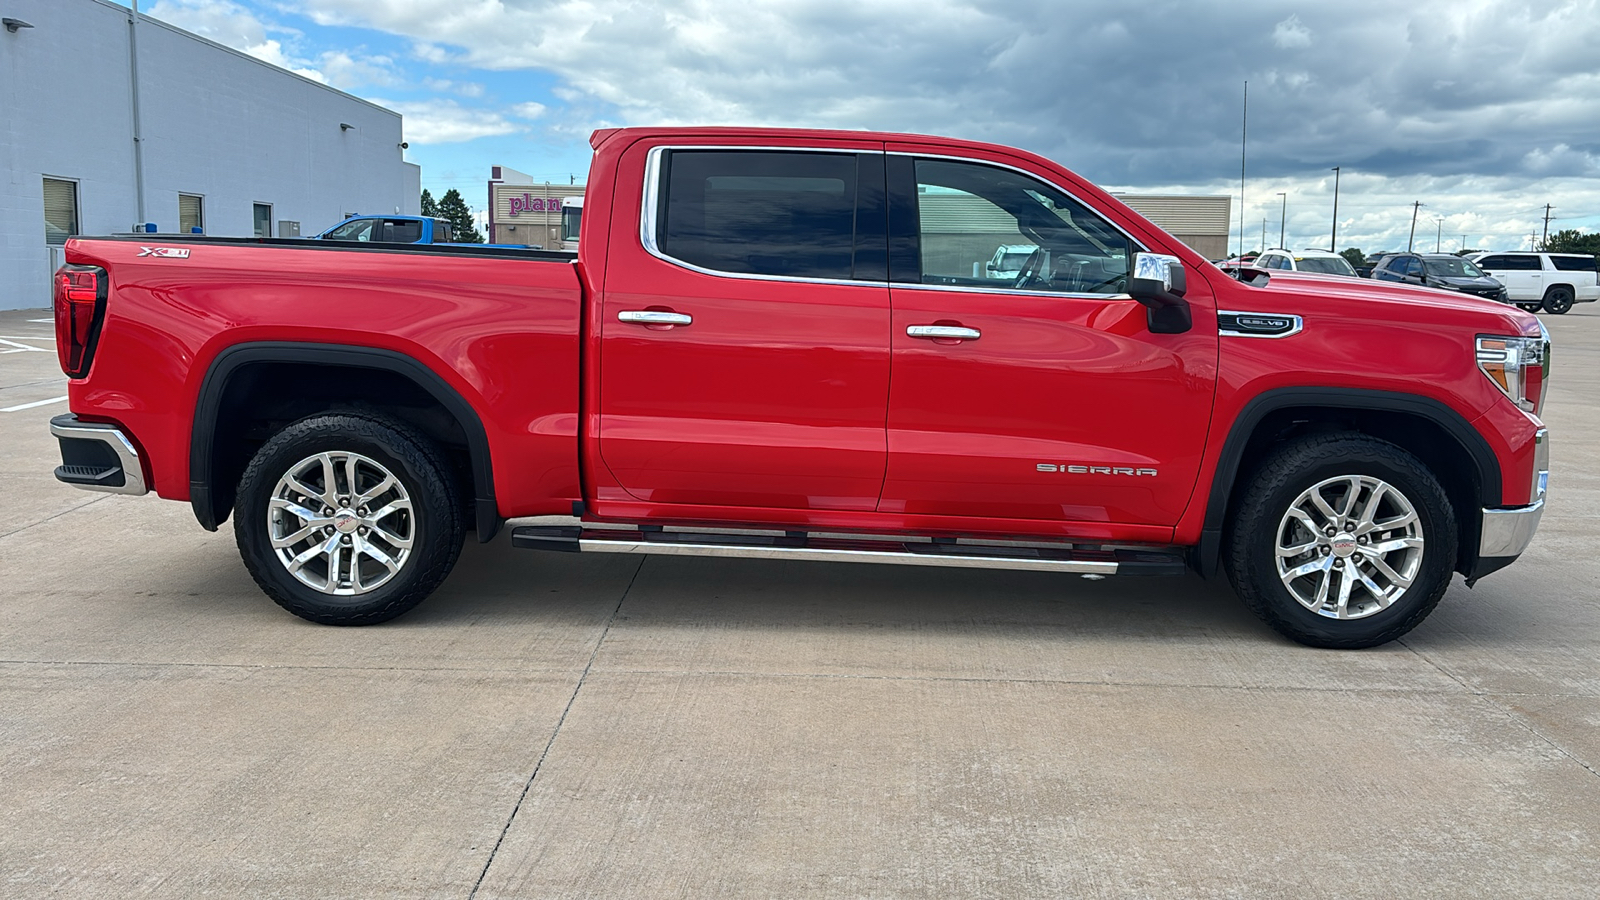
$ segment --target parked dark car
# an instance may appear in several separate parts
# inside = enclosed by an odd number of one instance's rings
[[[1413,284],[1465,293],[1504,303],[1510,303],[1506,289],[1499,281],[1489,276],[1472,261],[1449,254],[1431,254],[1401,253],[1385,256],[1373,270],[1371,278]]]

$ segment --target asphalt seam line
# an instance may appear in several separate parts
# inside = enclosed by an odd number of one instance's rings
[[[648,556],[643,556],[607,620],[600,636],[548,740],[523,788],[484,865],[466,900],[475,898],[499,850],[562,728],[567,717],[610,631]]]
[[[1524,717],[1498,700],[1499,696],[1529,696],[1529,694],[1500,694],[1472,686],[1402,639],[1397,641],[1421,659],[1458,684],[1471,695],[1482,700],[1485,704],[1498,712],[1513,724],[1520,727],[1567,759],[1596,777],[1600,777],[1600,771],[1574,754],[1537,728]],[[1560,696],[1537,694],[1531,696]]]

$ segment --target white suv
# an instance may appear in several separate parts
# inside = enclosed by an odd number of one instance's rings
[[[1273,270],[1286,270],[1317,274],[1324,274],[1357,277],[1356,271],[1345,258],[1332,252],[1315,249],[1296,251],[1281,249],[1271,249],[1263,252],[1254,263],[1255,267]]]
[[[1511,302],[1529,311],[1543,310],[1556,314],[1564,314],[1577,302],[1590,302],[1600,299],[1600,269],[1594,256],[1583,254],[1544,253],[1527,251],[1495,252],[1474,253],[1469,257],[1482,269],[1505,286]]]

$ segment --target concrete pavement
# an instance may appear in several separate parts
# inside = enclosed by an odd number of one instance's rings
[[[47,421],[64,402],[0,413],[0,897],[18,897],[1285,897],[1592,897],[1600,859],[1600,554],[1600,303],[1545,319],[1555,336],[1552,497],[1539,537],[1521,562],[1467,590],[1458,579],[1434,615],[1404,640],[1369,652],[1319,652],[1288,643],[1251,618],[1224,586],[1187,578],[1090,582],[1044,574],[656,557],[566,556],[471,544],[437,596],[395,623],[360,630],[317,627],[284,614],[255,588],[238,560],[229,531],[202,532],[183,503],[88,494],[55,483]],[[0,410],[64,395],[53,352],[0,353]],[[50,350],[46,312],[0,313],[0,337]]]

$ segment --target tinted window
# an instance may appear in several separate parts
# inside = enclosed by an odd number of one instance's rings
[[[1296,265],[1300,271],[1314,273],[1352,276],[1356,273],[1347,260],[1335,257],[1302,257],[1296,259]]]
[[[1550,258],[1556,269],[1562,271],[1582,271],[1586,272],[1597,271],[1597,258],[1587,256],[1562,256],[1552,255]]]
[[[856,216],[857,160],[856,155],[766,151],[673,151],[665,156],[665,198],[660,207],[657,240],[661,250],[669,256],[700,267],[734,273],[838,279],[852,279]]]
[[[1484,272],[1476,265],[1470,261],[1462,258],[1430,258],[1425,261],[1426,273],[1435,277],[1451,277],[1474,278],[1484,277]]]
[[[1487,269],[1504,270],[1539,270],[1541,266],[1538,257],[1530,255],[1521,255],[1504,254],[1485,257],[1478,262],[1480,266]]]
[[[1417,257],[1406,257],[1403,262],[1404,267],[1402,274],[1407,276],[1414,275],[1422,276],[1423,272],[1422,261]]]
[[[979,164],[918,159],[914,165],[920,222],[921,282],[929,284],[1117,295],[1125,290],[1131,252],[1129,240],[1106,221],[1052,186],[1017,172]],[[1017,271],[991,270],[986,266],[1000,246],[1030,243],[1037,248]]]
[[[422,239],[422,223],[418,220],[401,220],[386,220],[386,227],[385,240],[392,242],[407,243],[416,243]]]

